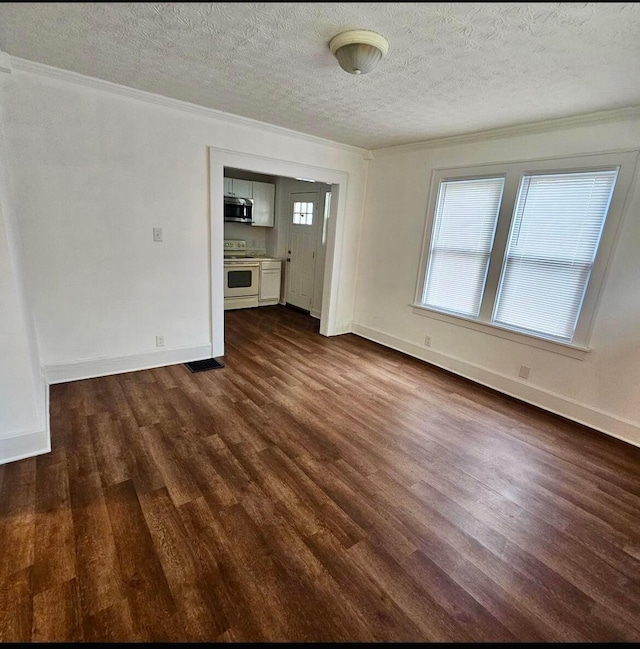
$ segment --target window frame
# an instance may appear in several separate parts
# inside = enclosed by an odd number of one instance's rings
[[[612,152],[566,157],[562,157],[438,169],[432,171],[427,207],[427,211],[414,300],[412,305],[414,313],[576,358],[583,359],[590,350],[589,345],[601,292],[617,237],[623,220],[624,209],[636,168],[638,156],[638,150],[622,150]],[[581,172],[619,168],[617,180],[584,296],[574,335],[570,343],[523,332],[495,323],[491,320],[495,306],[519,189],[524,175]],[[422,303],[425,287],[440,182],[500,176],[505,178],[503,193],[492,245],[478,317],[473,318],[435,309]]]

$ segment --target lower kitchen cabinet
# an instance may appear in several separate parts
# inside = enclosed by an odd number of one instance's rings
[[[260,262],[259,300],[260,305],[265,305],[276,304],[280,301],[281,279],[281,260],[266,260]]]

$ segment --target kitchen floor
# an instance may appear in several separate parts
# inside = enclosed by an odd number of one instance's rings
[[[194,374],[181,365],[51,386],[52,453],[0,467],[0,641],[640,641],[640,449],[555,417],[353,335],[326,338],[318,335],[318,321],[284,306],[227,311],[225,368]]]

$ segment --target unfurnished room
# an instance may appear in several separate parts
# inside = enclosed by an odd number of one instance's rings
[[[640,3],[277,3],[0,3],[0,642],[640,642]]]

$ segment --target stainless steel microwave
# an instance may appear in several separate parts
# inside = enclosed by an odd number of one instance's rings
[[[229,196],[224,196],[224,222],[252,223],[253,199],[240,198]]]

